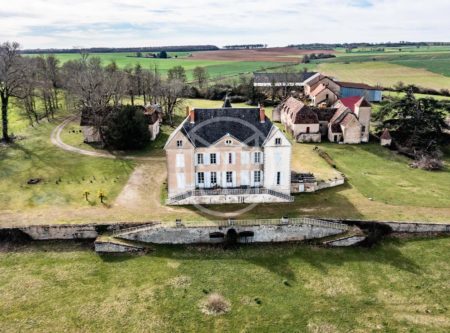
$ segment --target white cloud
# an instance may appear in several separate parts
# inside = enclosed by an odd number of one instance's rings
[[[0,9],[0,40],[18,40],[25,48],[50,47],[135,46],[154,45],[197,44],[264,43],[276,46],[281,46],[291,43],[371,41],[448,41],[450,26],[447,16],[450,11],[450,0],[431,0],[424,2],[405,0],[346,0],[342,1],[322,0],[311,1],[299,0],[262,1],[252,0],[207,1],[203,0],[178,1],[132,0],[88,0],[71,1],[65,0],[16,0],[3,3]]]

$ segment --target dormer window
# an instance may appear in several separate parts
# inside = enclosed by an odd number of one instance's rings
[[[227,145],[231,145],[232,144],[232,140],[228,139],[226,140],[225,141],[226,146]]]
[[[181,140],[177,140],[176,143],[177,147],[182,147],[183,145],[183,141]]]
[[[277,145],[281,145],[281,138],[275,138],[275,144]]]

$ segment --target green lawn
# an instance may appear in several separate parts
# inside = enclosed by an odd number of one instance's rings
[[[336,162],[339,170],[345,174],[349,182],[354,186],[366,197],[392,205],[404,205],[428,207],[439,207],[446,208],[450,207],[450,164],[447,163],[445,169],[439,172],[431,172],[410,168],[408,164],[409,160],[386,149],[377,144],[353,145],[338,145],[330,143],[320,145]]]
[[[65,114],[64,112],[56,119],[51,122],[43,120],[39,126],[31,127],[20,115],[20,111],[16,108],[10,109],[11,131],[20,137],[12,146],[0,146],[0,198],[0,210],[19,211],[39,207],[54,207],[55,210],[64,206],[82,206],[86,205],[83,194],[86,190],[91,193],[91,205],[99,205],[97,195],[99,191],[104,191],[110,199],[114,198],[125,184],[135,165],[132,161],[97,159],[65,152],[52,145],[50,141],[50,134],[53,128],[61,121]],[[27,185],[27,181],[31,178],[42,178],[41,184],[33,185]]]
[[[177,58],[162,59],[146,58],[139,58],[135,57],[135,53],[94,53],[89,56],[100,57],[105,65],[114,60],[120,68],[124,68],[128,66],[133,66],[139,63],[143,68],[152,69],[156,66],[163,75],[166,75],[168,70],[176,66],[183,66],[187,73],[188,79],[192,81],[192,73],[194,68],[198,66],[206,67],[211,78],[225,77],[262,70],[266,68],[277,67],[281,66],[285,63],[280,63],[256,61],[225,61],[203,60],[193,59],[184,54]],[[80,58],[80,54],[56,54],[61,63]]]
[[[450,296],[448,278],[450,271],[449,257],[450,238],[435,239],[387,240],[374,248],[327,249],[295,244],[244,246],[237,250],[225,250],[209,247],[157,247],[149,254],[142,256],[99,256],[86,246],[73,243],[39,243],[18,247],[14,252],[0,252],[0,328],[6,332],[32,331],[37,332],[95,332],[241,332],[448,332],[450,328]],[[230,302],[231,312],[221,316],[207,316],[200,311],[200,305],[210,292],[220,293]]]

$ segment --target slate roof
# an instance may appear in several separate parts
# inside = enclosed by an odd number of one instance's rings
[[[374,87],[363,83],[345,82],[341,81],[336,81],[337,84],[342,87],[351,88],[361,89],[368,90],[382,90],[382,89],[378,87]]]
[[[299,73],[254,73],[254,83],[280,83],[284,82],[295,83],[301,83],[308,79],[316,74],[316,72],[303,72]]]
[[[249,146],[261,146],[267,137],[273,126],[272,122],[266,117],[264,123],[260,122],[260,108],[218,108],[216,109],[194,109],[194,123],[192,124],[189,117],[183,122],[181,129],[182,133],[197,147],[207,147],[228,134]]]

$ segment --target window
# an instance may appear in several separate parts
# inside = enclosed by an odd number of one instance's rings
[[[228,153],[228,162],[229,164],[233,164],[233,154],[232,153]]]
[[[310,127],[306,127],[306,133],[309,134],[310,132]]]
[[[362,133],[365,133],[366,127],[364,126],[363,125],[361,129]]]
[[[204,174],[203,172],[199,172],[197,175],[198,184],[204,184],[205,180],[204,178]]]
[[[217,176],[216,172],[211,172],[210,179],[210,183],[213,184],[217,184]]]
[[[260,164],[261,162],[261,153],[259,152],[255,152],[254,157],[254,163],[256,164]]]
[[[210,154],[210,164],[216,164],[216,155],[217,154],[214,153]]]
[[[276,146],[277,145],[281,145],[281,138],[276,138],[275,141]]]
[[[232,174],[232,172],[226,172],[226,182],[228,183],[232,183],[233,179]]]
[[[227,145],[231,145],[232,143],[232,141],[228,139],[225,141],[226,146]]]
[[[261,171],[255,171],[254,174],[254,181],[255,183],[259,183],[261,180]]]
[[[276,184],[279,185],[280,185],[281,181],[281,172],[277,172],[277,177]]]
[[[182,147],[183,145],[183,141],[181,140],[177,140],[176,143],[177,147]]]
[[[197,154],[197,164],[199,164],[199,165],[204,163],[203,156],[203,154]]]

